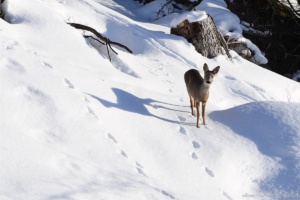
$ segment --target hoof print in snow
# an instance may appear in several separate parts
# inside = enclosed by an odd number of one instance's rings
[[[128,158],[127,154],[125,152],[121,150],[120,152],[123,157]]]
[[[172,199],[174,199],[176,198],[164,190],[160,191],[162,192],[162,194]]]
[[[150,104],[150,107],[151,105],[154,109],[158,109],[160,107],[158,105],[154,104]]]
[[[109,133],[107,135],[110,140],[115,143],[118,143],[116,139]]]
[[[66,84],[69,88],[74,89],[74,85],[67,79],[64,79],[64,80]]]
[[[41,62],[44,67],[49,67],[47,68],[54,69],[52,68],[54,67],[49,64],[45,62]]]
[[[178,119],[182,122],[186,121],[186,118],[182,117],[183,116],[178,116]]]
[[[144,173],[143,169],[144,167],[140,164],[137,162],[136,163],[136,168],[139,174],[143,175],[143,176],[148,178],[148,176]]]
[[[223,192],[223,196],[224,196],[229,200],[234,200],[225,192]]]
[[[98,116],[96,115],[92,109],[88,106],[87,107],[88,111],[95,119],[99,120]]]
[[[191,157],[195,160],[199,159],[198,158],[197,154],[194,152],[191,154]]]
[[[214,177],[214,174],[210,169],[206,168],[205,169],[206,172],[209,176]]]
[[[86,97],[84,98],[85,102],[90,103],[89,99]]]
[[[200,144],[198,142],[194,141],[192,141],[192,144],[195,149],[196,149],[200,148]]]
[[[135,163],[137,167],[143,169],[144,167],[139,163],[137,162]]]
[[[186,135],[186,129],[184,127],[180,126],[179,128],[179,132],[182,134]]]
[[[143,176],[148,178],[146,174],[145,174],[143,170],[137,167],[136,170],[137,168],[138,173],[142,175]]]

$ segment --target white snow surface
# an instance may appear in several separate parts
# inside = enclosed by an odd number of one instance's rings
[[[189,12],[185,12],[181,14],[177,17],[173,19],[171,23],[171,27],[175,27],[175,28],[181,23],[186,20],[187,20],[191,23],[195,22],[200,21],[207,18],[206,12],[204,11],[187,11]]]
[[[179,14],[169,15],[155,22],[147,21],[150,12],[141,14],[142,5],[130,0],[33,0],[29,2],[22,0],[5,0],[9,23],[0,19],[0,200],[68,200],[107,199],[188,200],[205,199],[209,200],[254,199],[300,199],[300,102],[300,88],[298,83],[271,72],[245,60],[231,50],[232,61],[223,56],[207,59],[196,52],[193,46],[181,37],[169,34],[172,20]],[[189,100],[182,75],[191,68],[198,69],[202,75],[204,62],[212,69],[216,66],[221,67],[210,90],[210,97],[206,107],[207,124],[196,128],[196,118],[190,114]],[[118,54],[111,52],[112,62],[107,58],[106,47],[94,48],[95,44],[83,37],[83,31],[71,27],[67,22],[81,23],[92,27],[112,40],[124,44],[132,50],[133,54],[113,45]],[[216,4],[210,4],[204,12],[209,13],[209,8],[216,9]],[[227,19],[220,7],[220,18]],[[224,20],[222,25],[230,26]]]

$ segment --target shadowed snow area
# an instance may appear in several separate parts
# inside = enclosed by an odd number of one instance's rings
[[[212,15],[222,32],[243,39],[238,17],[228,10],[223,0],[202,1],[201,12],[174,13],[153,22],[157,11],[167,0],[157,0],[145,6],[133,0],[26,0],[5,0],[6,18],[10,23],[0,19],[0,200],[171,200],[247,200],[299,200],[300,132],[300,87],[298,83],[273,73],[243,59],[231,50],[232,60],[222,55],[212,59],[204,58],[184,38],[170,34],[171,23],[187,16],[198,19],[205,13]],[[200,124],[200,128],[196,128],[196,117],[191,115],[190,104],[183,76],[188,69],[197,69],[203,75],[204,62],[212,69],[220,65],[220,70],[214,78],[206,108],[207,125]],[[90,26],[111,40],[124,45],[133,50],[132,54],[119,47],[112,45],[117,55],[110,51],[111,63],[108,58],[107,47],[83,37],[92,33],[73,28],[67,22],[77,23]],[[258,49],[256,56],[262,56],[260,61],[266,61]]]
[[[210,114],[210,118],[227,126],[236,133],[250,140],[255,143],[259,151],[263,154],[277,160],[282,165],[278,176],[273,179],[270,183],[266,184],[262,182],[262,187],[275,189],[278,194],[286,195],[290,194],[287,199],[291,198],[300,191],[300,143],[300,115],[292,113],[300,113],[300,103],[272,102],[254,102],[227,109],[228,110],[215,111]]]

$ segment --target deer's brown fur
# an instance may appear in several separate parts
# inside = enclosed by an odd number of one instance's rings
[[[205,63],[203,67],[204,73],[204,78],[201,76],[198,70],[192,69],[188,71],[184,74],[184,77],[187,89],[190,99],[190,103],[192,115],[194,115],[194,107],[196,107],[197,111],[197,127],[199,128],[199,121],[200,111],[199,113],[200,101],[202,104],[202,114],[203,122],[204,126],[206,124],[205,109],[209,96],[209,90],[211,85],[213,81],[214,76],[217,74],[220,68],[219,66],[210,71],[207,64]]]

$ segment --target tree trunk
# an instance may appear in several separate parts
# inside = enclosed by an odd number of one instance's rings
[[[0,0],[0,18],[4,19],[4,11],[2,7],[2,2],[3,4],[4,0]]]
[[[206,19],[196,22],[191,23],[187,20],[182,22],[175,28],[171,28],[171,34],[182,36],[195,46],[196,51],[206,57],[211,58],[215,57],[221,54],[225,54],[231,59],[228,49],[227,45],[223,37],[218,30],[211,16],[208,15]]]

